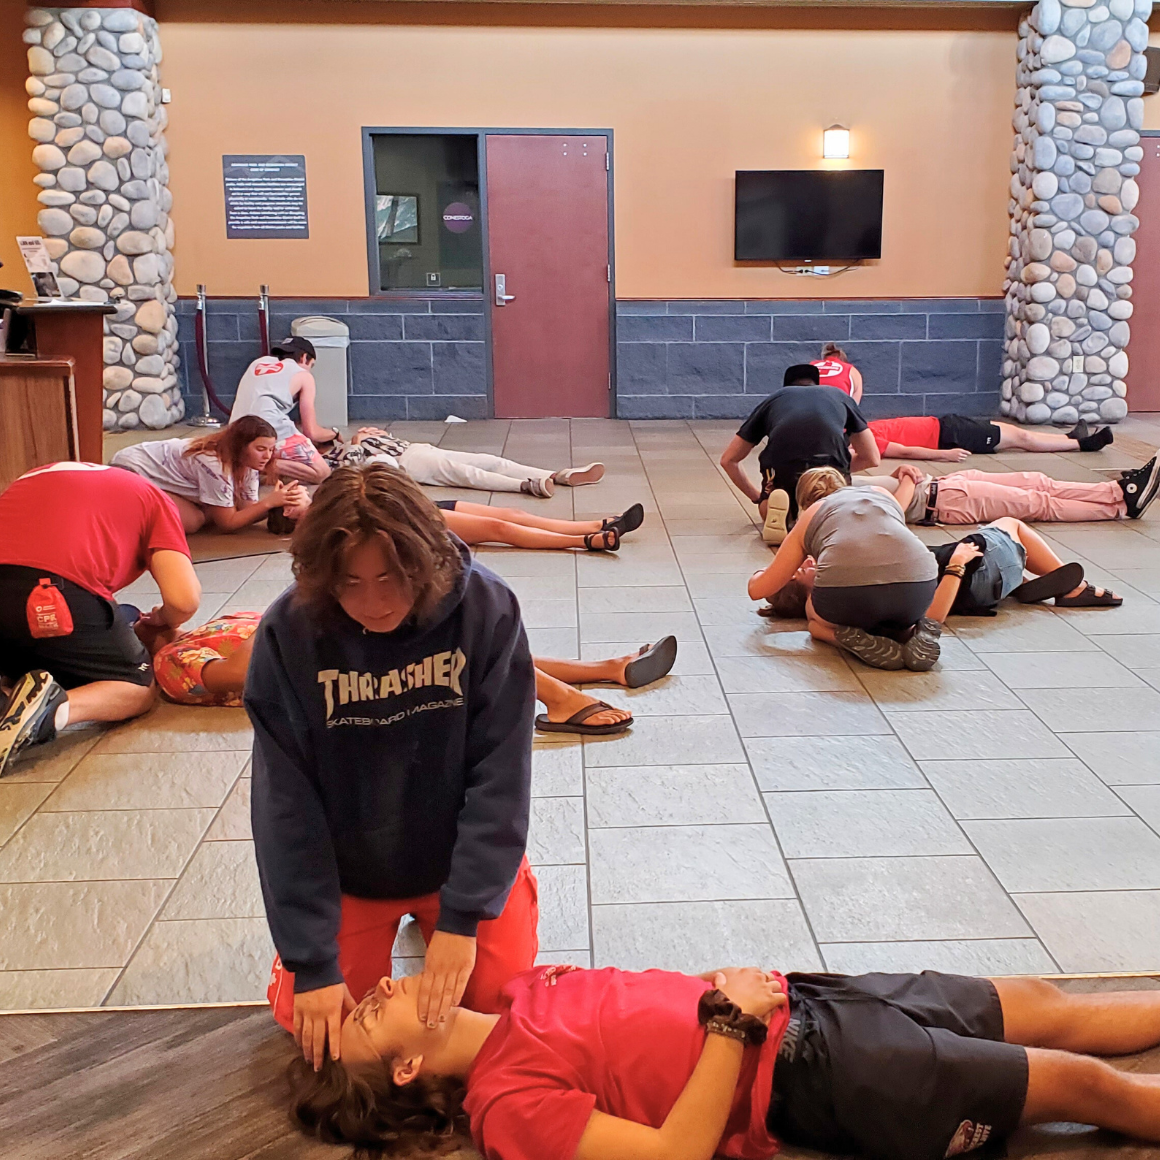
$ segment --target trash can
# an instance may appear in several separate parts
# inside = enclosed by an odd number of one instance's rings
[[[308,339],[316,347],[317,360],[313,370],[316,386],[316,413],[319,424],[324,427],[344,427],[348,421],[348,404],[347,349],[349,345],[349,329],[345,323],[329,317],[310,316],[295,319],[291,326],[291,334]]]

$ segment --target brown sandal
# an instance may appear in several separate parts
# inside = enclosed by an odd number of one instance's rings
[[[546,714],[539,714],[535,719],[535,728],[540,731],[584,735],[609,735],[626,731],[634,721],[631,715],[625,720],[602,725],[588,725],[584,724],[589,718],[603,711],[617,708],[599,700],[584,707],[563,722],[552,722]]]

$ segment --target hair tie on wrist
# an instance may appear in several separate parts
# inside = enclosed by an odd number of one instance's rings
[[[740,1007],[719,990],[714,989],[706,992],[701,996],[698,1006],[698,1022],[712,1033],[729,1035],[740,1040],[751,1046],[759,1046],[765,1042],[768,1032],[766,1025],[757,1017],[742,1013]]]

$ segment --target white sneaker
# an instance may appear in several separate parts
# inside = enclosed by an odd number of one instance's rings
[[[770,545],[780,545],[785,539],[787,535],[787,523],[789,508],[789,495],[784,489],[774,489],[769,496],[767,503],[767,512],[761,538]]]
[[[523,481],[520,486],[520,492],[542,498],[551,498],[554,494],[554,485],[550,476],[545,478],[534,478]]]
[[[563,469],[554,473],[554,480],[561,485],[574,487],[598,482],[604,477],[605,469],[603,463],[595,462],[582,467],[574,467]]]

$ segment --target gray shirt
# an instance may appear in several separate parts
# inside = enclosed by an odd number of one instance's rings
[[[938,578],[937,561],[925,545],[907,528],[902,510],[892,497],[878,490],[862,487],[846,487],[827,497],[814,514],[804,536],[804,551],[817,561],[816,587],[831,588],[925,581]]]

